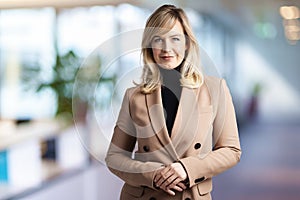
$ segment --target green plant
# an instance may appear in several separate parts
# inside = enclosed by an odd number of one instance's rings
[[[252,94],[252,95],[257,97],[258,95],[259,97],[260,92],[261,94],[262,88],[262,84],[258,82],[257,82],[253,85]]]
[[[72,100],[73,102],[75,97],[77,102],[81,102],[87,108],[89,102],[93,97],[89,88],[95,88],[95,85],[102,83],[109,83],[114,85],[116,78],[114,75],[107,77],[100,77],[101,69],[101,60],[99,56],[95,56],[90,59],[88,63],[85,63],[85,66],[81,66],[83,60],[78,56],[71,50],[63,55],[56,54],[55,63],[51,71],[52,76],[51,80],[46,81],[42,79],[43,72],[40,67],[36,64],[27,64],[23,66],[23,80],[25,84],[31,88],[34,87],[37,93],[49,87],[54,92],[56,96],[57,106],[55,114],[57,116],[63,115],[69,119],[73,114],[72,107]],[[75,80],[78,82],[75,95],[73,94],[74,88],[74,84]]]

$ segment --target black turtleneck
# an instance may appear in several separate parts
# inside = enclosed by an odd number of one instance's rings
[[[163,82],[161,88],[161,94],[164,111],[167,129],[169,134],[170,137],[172,135],[171,134],[175,119],[178,108],[182,88],[180,84],[180,76],[181,78],[180,71],[180,66],[179,66],[174,69],[167,70],[160,67],[159,67]]]

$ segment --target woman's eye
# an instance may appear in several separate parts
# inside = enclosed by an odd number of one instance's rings
[[[156,43],[161,43],[163,40],[160,38],[155,38],[153,41]]]
[[[176,37],[172,38],[173,41],[180,41],[180,38]]]

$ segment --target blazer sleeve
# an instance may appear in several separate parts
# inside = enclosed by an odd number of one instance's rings
[[[135,128],[134,123],[130,115],[130,108],[129,104],[130,98],[129,90],[127,90],[124,96],[122,104],[116,124],[109,148],[108,149],[105,160],[108,168],[110,171],[127,183],[133,186],[146,186],[155,189],[153,185],[153,181],[156,170],[162,167],[162,163],[152,162],[143,162],[133,159],[133,152],[136,142],[136,132]]]
[[[231,96],[225,80],[221,79],[221,86],[217,108],[216,114],[213,125],[213,137],[214,141],[213,150],[203,157],[199,155],[191,156],[180,159],[180,161],[183,165],[186,170],[190,182],[189,185],[191,187],[199,183],[220,173],[221,173],[237,164],[240,160],[241,152],[235,113],[233,104]]]

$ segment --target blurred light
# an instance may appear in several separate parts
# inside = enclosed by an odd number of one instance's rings
[[[300,12],[298,7],[294,6],[284,6],[280,7],[280,12],[281,16],[285,19],[298,19],[300,16]]]
[[[280,13],[283,18],[283,25],[286,39],[287,39],[290,44],[295,45],[300,38],[300,24],[299,20],[300,16],[300,11],[298,7],[294,6],[284,6],[280,7]]]
[[[276,37],[277,33],[276,29],[274,25],[270,23],[265,23],[263,27],[263,31],[266,38],[274,39]]]
[[[290,44],[295,44],[297,43],[291,41],[295,41],[300,40],[300,23],[298,19],[292,19],[290,20],[283,20],[283,24],[285,32],[285,35],[287,39],[288,39]]]
[[[254,31],[257,36],[261,38],[263,38],[262,25],[262,23],[255,23],[254,27]]]
[[[298,31],[291,31],[286,29],[285,32],[285,36],[286,34],[287,39],[292,40],[300,40],[300,32]]]
[[[300,24],[299,20],[295,19],[293,20],[283,20],[283,26],[300,26]]]
[[[276,29],[274,25],[270,23],[265,23],[259,22],[254,25],[254,31],[257,36],[261,38],[268,39],[274,39],[276,37],[277,33]]]
[[[299,32],[300,31],[300,27],[298,26],[291,25],[289,26],[285,26],[285,30],[291,32]]]

